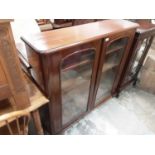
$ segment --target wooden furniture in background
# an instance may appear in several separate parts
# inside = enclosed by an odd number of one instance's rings
[[[115,95],[117,86],[125,63],[128,56],[130,47],[132,43],[138,24],[123,20],[104,20],[106,21],[95,22],[78,26],[68,27],[68,28],[45,32],[39,33],[31,36],[27,35],[23,36],[22,39],[25,43],[28,56],[28,62],[31,67],[28,73],[33,78],[40,88],[50,100],[49,109],[50,119],[46,119],[51,126],[50,133],[54,134],[62,132],[67,127],[93,109],[107,98]],[[104,86],[106,85],[108,77],[112,77],[111,81],[106,92]],[[98,99],[98,93],[101,94]]]
[[[54,29],[59,29],[67,27],[71,27],[72,26],[85,24],[98,21],[102,21],[104,19],[38,19],[36,20],[42,32],[44,31],[48,31]]]
[[[25,110],[20,110],[22,111],[16,111],[7,113],[3,115],[0,115],[0,135],[27,135],[28,133],[28,126],[30,118],[29,112]]]
[[[0,72],[0,114],[1,116],[12,111],[23,109],[26,110],[31,113],[33,118],[36,129],[38,134],[43,134],[43,130],[42,128],[39,114],[38,109],[45,104],[49,102],[48,101],[38,89],[33,85],[31,81],[26,78],[27,77],[24,78],[23,72],[22,72],[17,54],[17,52],[12,34],[11,28],[10,25],[10,20],[0,20]],[[11,107],[10,105],[11,102]]]
[[[38,24],[39,25],[43,25],[48,23],[49,21],[49,19],[36,19],[36,21]]]
[[[26,74],[24,74],[24,79],[26,86],[26,91],[28,92],[28,96],[30,100],[30,106],[23,110],[29,112],[31,115],[33,119],[36,130],[37,135],[38,134],[42,134],[40,135],[44,134],[40,118],[39,112],[39,108],[40,108],[49,102],[49,101],[41,92]],[[0,117],[8,113],[8,114],[12,112],[15,112],[16,110],[15,111],[11,105],[10,107],[10,103],[9,100],[2,100],[4,101],[0,101]]]
[[[151,93],[155,95],[155,59],[149,55],[144,63],[144,64],[140,72],[139,83],[139,85],[138,85],[141,89],[147,91],[145,92]]]
[[[73,22],[73,26],[78,25],[80,25],[94,22],[97,20],[95,19],[75,19],[71,22]]]
[[[11,96],[11,91],[8,84],[4,71],[0,62],[0,89],[1,91],[0,96],[0,100],[2,100],[6,98],[10,98]],[[14,103],[13,106],[15,106]]]
[[[141,26],[137,29],[132,47],[130,51],[130,53],[127,61],[126,62],[124,70],[122,73],[120,83],[118,87],[118,92],[126,86],[130,84],[132,81],[134,85],[135,85],[138,79],[138,75],[140,70],[143,65],[145,59],[147,55],[151,45],[154,37],[155,35],[155,25],[150,23],[150,20],[137,20],[136,22]]]
[[[26,110],[30,112],[33,119],[37,134],[42,135],[44,134],[43,127],[42,129],[42,124],[40,118],[39,109],[43,106],[49,103],[49,101],[37,87],[29,77],[25,74],[24,75],[24,79],[26,83],[26,90],[27,90],[30,101],[30,105]]]
[[[20,65],[18,58],[14,40],[13,37],[10,24],[10,20],[0,20],[0,93],[0,101],[8,97],[11,102],[13,107],[17,110],[27,108],[30,104],[27,92],[25,89],[25,85],[23,81],[23,78],[21,68],[19,67]]]
[[[53,24],[52,24],[50,19],[39,19],[41,20],[37,20],[37,22],[41,31],[43,32],[44,31],[49,31],[54,29]]]
[[[54,19],[54,23],[51,19],[50,21],[51,25],[52,23],[53,29],[58,29],[72,26],[72,19]]]
[[[72,26],[85,24],[95,22],[99,20],[96,19],[54,19],[54,22],[50,20],[52,25],[53,25],[54,30],[55,29],[58,29]]]

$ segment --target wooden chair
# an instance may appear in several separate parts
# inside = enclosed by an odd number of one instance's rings
[[[12,32],[10,24],[10,20],[0,20],[0,73],[0,105],[2,108],[0,107],[0,116],[6,115],[10,113],[11,112],[21,110],[25,110],[31,113],[37,132],[37,134],[43,134],[43,131],[40,119],[39,111],[38,109],[43,105],[48,103],[48,99],[42,94],[30,80],[25,80],[20,64]]]
[[[37,134],[42,135],[44,134],[40,118],[39,109],[40,108],[45,105],[49,103],[49,101],[37,87],[32,81],[25,73],[24,75],[24,80],[26,84],[26,90],[27,90],[30,101],[30,105],[27,109],[30,113],[33,119],[34,124],[36,129]]]
[[[28,111],[23,110],[21,111],[17,111],[8,113],[0,116],[0,135],[24,135],[28,134],[28,125],[30,116]]]
[[[40,108],[48,103],[49,101],[42,93],[32,81],[27,75],[23,73],[24,77],[24,79],[26,86],[26,90],[27,90],[30,101],[30,106],[24,109],[26,111],[30,113],[32,117],[36,131],[36,132],[38,135],[42,135],[44,134],[40,118],[39,109]],[[0,101],[0,117],[6,114],[10,114],[12,112],[16,112],[11,105],[9,99],[5,99],[5,100]],[[7,130],[6,127],[5,129]],[[1,128],[1,124],[0,126]]]

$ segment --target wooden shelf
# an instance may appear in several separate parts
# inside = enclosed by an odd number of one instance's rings
[[[71,65],[70,66],[63,69],[62,70],[63,72],[68,70],[73,69],[77,67],[91,63],[93,63],[93,60],[87,59],[89,60],[82,61],[82,62]]]
[[[62,76],[62,80],[63,84],[62,86],[65,91],[69,89],[70,90],[73,88],[75,88],[75,85],[82,85],[86,82],[88,82],[91,78],[91,74],[92,70],[90,69],[82,71],[84,70],[81,70],[81,71],[77,69],[78,70],[70,70],[70,72],[63,72],[61,78]]]
[[[108,50],[106,54],[110,54],[114,52],[118,51],[124,48],[124,45],[117,45],[111,49]]]
[[[112,64],[106,63],[108,64],[104,64],[104,66],[102,70],[102,72],[105,72],[116,67],[118,67],[118,64]]]

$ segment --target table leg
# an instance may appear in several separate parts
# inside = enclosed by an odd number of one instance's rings
[[[41,122],[40,117],[39,111],[37,110],[33,111],[31,113],[35,127],[38,135],[43,135],[44,134]]]

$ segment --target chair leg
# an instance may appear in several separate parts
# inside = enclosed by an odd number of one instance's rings
[[[38,110],[34,110],[36,111],[32,111],[31,113],[33,120],[36,130],[37,134],[39,135],[43,135],[44,134],[43,129],[41,124],[40,115]]]

